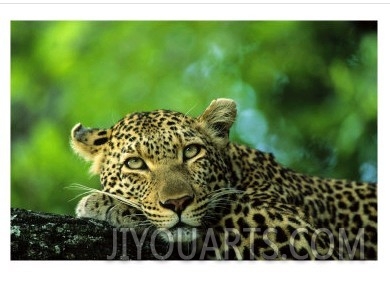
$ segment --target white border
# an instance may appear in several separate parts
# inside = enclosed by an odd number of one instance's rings
[[[98,4],[94,5],[80,4],[71,5],[61,4],[50,5],[40,4],[25,4],[15,5],[0,4],[0,88],[2,93],[0,97],[0,110],[2,117],[0,124],[1,139],[2,169],[1,186],[3,190],[2,197],[9,198],[10,152],[9,134],[10,116],[10,21],[15,20],[379,20],[379,135],[378,171],[379,179],[379,250],[379,262],[243,262],[239,263],[225,262],[104,262],[23,262],[9,261],[9,204],[1,204],[2,212],[2,262],[7,263],[2,267],[7,269],[2,274],[16,280],[23,278],[47,280],[55,278],[81,280],[85,278],[96,280],[119,278],[129,279],[142,278],[150,278],[191,279],[221,279],[220,275],[233,279],[254,278],[263,280],[273,278],[277,280],[288,279],[311,280],[350,279],[359,280],[380,279],[378,275],[388,262],[387,254],[389,249],[386,242],[388,228],[386,215],[390,213],[388,209],[389,192],[385,158],[390,156],[387,146],[389,142],[386,132],[388,125],[384,125],[388,119],[387,110],[389,103],[389,56],[390,44],[386,34],[390,34],[389,27],[389,5],[371,4],[316,4],[312,5],[298,4],[232,4],[226,5],[208,4],[204,5],[194,4],[177,5],[169,4]]]
[[[366,0],[344,0],[340,1],[334,0],[284,0],[280,1],[264,0],[246,0],[242,1],[232,0],[212,0],[208,1],[204,0],[150,0],[146,1],[138,0],[117,0],[113,1],[101,0],[82,0],[80,1],[70,0],[19,0],[15,1],[9,0],[0,0],[0,4],[111,4],[109,5],[116,4],[241,4],[239,5],[248,4],[337,4],[381,4],[385,4],[389,2],[385,0],[376,0],[371,2]]]
[[[374,20],[378,19],[386,21],[386,14],[390,9],[390,5],[380,4],[325,4],[320,4],[206,4],[0,4],[0,18],[5,21],[12,20]]]

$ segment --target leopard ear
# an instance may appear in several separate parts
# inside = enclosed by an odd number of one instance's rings
[[[72,128],[71,133],[71,145],[75,153],[81,156],[88,161],[93,161],[94,163],[91,168],[91,173],[99,173],[98,168],[99,158],[103,156],[102,152],[105,144],[107,143],[111,135],[111,129],[99,129],[87,128],[79,123]]]
[[[228,143],[229,139],[229,131],[232,125],[235,120],[237,112],[236,108],[236,104],[233,100],[229,99],[225,99],[221,98],[212,101],[205,111],[197,119],[200,125],[216,142],[222,146],[224,146]]]

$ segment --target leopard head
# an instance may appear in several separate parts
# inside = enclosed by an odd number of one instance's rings
[[[193,118],[177,112],[162,110],[129,114],[109,129],[99,129],[87,128],[80,124],[75,125],[71,133],[71,143],[75,152],[92,163],[90,171],[99,175],[104,192],[123,199],[123,202],[131,202],[131,209],[135,206],[140,211],[147,221],[157,229],[169,229],[173,234],[174,240],[192,240],[188,237],[177,238],[177,229],[202,229],[212,215],[218,213],[221,198],[233,190],[230,186],[230,172],[229,167],[226,163],[226,151],[229,141],[229,130],[236,117],[236,106],[233,100],[225,99],[217,99],[212,102],[200,116]]]

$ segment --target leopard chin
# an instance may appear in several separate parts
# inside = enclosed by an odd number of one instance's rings
[[[172,243],[189,243],[197,240],[200,236],[199,230],[198,229],[191,226],[182,224],[178,224],[178,225],[169,229],[163,228],[158,229],[159,233],[158,236],[164,241]]]

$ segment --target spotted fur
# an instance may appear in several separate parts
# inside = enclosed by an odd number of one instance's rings
[[[236,117],[236,107],[234,101],[226,99],[217,99],[196,119],[177,112],[162,110],[129,114],[109,129],[91,129],[78,124],[73,129],[71,135],[74,151],[92,163],[91,172],[100,175],[103,190],[94,192],[81,199],[76,210],[77,216],[105,220],[117,227],[129,227],[141,232],[145,229],[161,230],[161,239],[178,243],[197,243],[200,252],[204,249],[211,249],[203,258],[232,259],[377,259],[377,205],[376,184],[319,178],[297,173],[278,164],[273,155],[229,142],[229,130]]]

